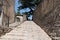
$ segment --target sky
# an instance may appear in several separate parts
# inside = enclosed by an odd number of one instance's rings
[[[18,8],[17,7],[22,4],[18,4],[18,0],[15,0],[15,11],[16,13]],[[26,10],[22,10],[24,9],[20,10],[20,13],[27,12],[31,10],[28,8]]]
[[[18,8],[16,7],[20,6],[18,4],[18,0],[15,0],[15,11],[16,13]]]
[[[18,0],[15,0],[15,12],[17,13],[18,6],[22,4],[18,4]],[[27,12],[31,10],[28,8],[25,10],[20,10],[21,15],[23,12]],[[31,20],[32,20],[32,15],[29,16],[31,17],[27,17]]]

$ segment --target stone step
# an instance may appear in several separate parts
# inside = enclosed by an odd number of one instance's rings
[[[9,28],[13,29],[17,27],[17,26],[21,24],[20,22],[14,22],[16,23],[9,24]]]
[[[56,24],[53,26],[60,27],[60,24]]]
[[[22,39],[12,38],[14,39],[10,38],[0,38],[0,40],[25,40],[21,38]]]
[[[52,37],[53,40],[60,40],[60,37]]]
[[[60,21],[57,21],[54,23],[59,24],[60,24]]]
[[[2,36],[4,37],[0,39],[2,39],[6,38],[7,40],[7,38],[14,39],[14,38],[19,39],[24,39],[28,37],[21,35],[5,35],[7,36]]]

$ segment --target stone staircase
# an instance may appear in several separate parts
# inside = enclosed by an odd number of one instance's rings
[[[51,39],[44,30],[40,28],[41,27],[37,25],[32,21],[26,21],[14,29],[10,32],[5,35],[0,37],[0,40],[51,40]]]

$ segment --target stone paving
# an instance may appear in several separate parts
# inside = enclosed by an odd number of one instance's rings
[[[51,40],[51,39],[41,28],[32,21],[26,21],[20,25],[10,32],[5,35],[0,37],[0,40]]]

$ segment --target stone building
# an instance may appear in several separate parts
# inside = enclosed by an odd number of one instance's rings
[[[1,20],[1,24],[4,25],[8,25],[9,23],[13,23],[15,19],[14,20],[15,16],[14,9],[15,4],[15,0],[2,0],[2,4],[0,4],[1,6],[0,7],[1,11],[0,15],[1,13],[0,17],[1,16],[0,18],[3,18]],[[2,9],[1,10],[1,8],[2,8]]]
[[[40,28],[43,28],[48,34],[48,35],[54,39],[58,39],[59,36],[60,38],[60,30],[59,32],[60,28],[60,0],[41,0],[40,4],[38,6],[33,15],[33,21],[40,26],[42,27]],[[59,38],[59,40],[60,40],[60,39]]]

